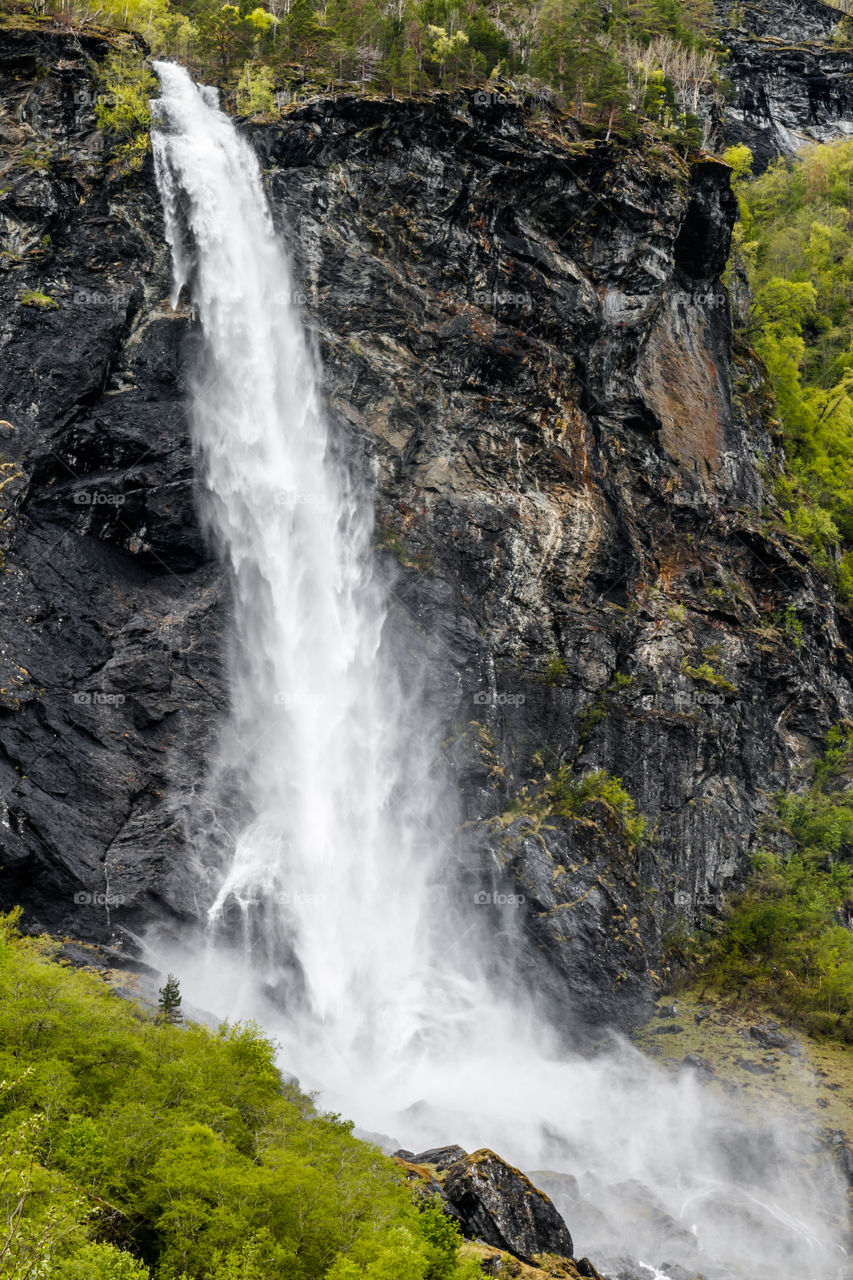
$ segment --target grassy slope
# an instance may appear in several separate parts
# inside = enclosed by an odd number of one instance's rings
[[[838,1041],[806,1036],[776,1020],[781,1031],[801,1050],[798,1057],[785,1050],[763,1048],[747,1034],[751,1025],[766,1024],[771,1016],[761,1005],[724,998],[698,985],[661,1001],[658,1007],[676,1006],[676,1017],[666,1018],[656,1015],[635,1034],[635,1043],[665,1066],[676,1068],[687,1055],[700,1055],[716,1069],[708,1088],[729,1091],[736,1086],[748,1111],[765,1116],[769,1107],[790,1121],[822,1129],[839,1129],[853,1137],[853,1049]],[[767,1068],[768,1074],[756,1075],[740,1064],[744,1061]],[[661,1027],[683,1027],[679,1033],[660,1032]],[[709,1014],[697,1023],[697,1015]]]

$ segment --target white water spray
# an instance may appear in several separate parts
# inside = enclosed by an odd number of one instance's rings
[[[805,1155],[779,1130],[751,1136],[689,1077],[673,1081],[624,1044],[595,1059],[567,1058],[509,983],[488,976],[472,905],[455,900],[451,886],[453,807],[432,777],[432,730],[414,692],[405,692],[383,638],[387,602],[372,568],[372,494],[340,457],[340,444],[327,430],[314,360],[304,335],[286,257],[274,231],[256,157],[210,94],[196,88],[183,68],[159,62],[162,97],[155,105],[154,154],[175,271],[174,305],[188,284],[202,322],[206,350],[194,390],[192,415],[208,524],[233,567],[235,599],[231,721],[199,810],[199,854],[210,884],[210,947],[172,960],[190,998],[231,1017],[258,1016],[282,1046],[281,1063],[365,1128],[392,1134],[411,1148],[450,1141],[494,1148],[522,1167],[582,1175],[582,1205],[553,1187],[582,1252],[640,1252],[650,1264],[702,1260],[702,1271],[728,1266],[749,1280],[836,1276],[842,1257],[828,1221],[841,1210],[840,1190],[814,1153]]]

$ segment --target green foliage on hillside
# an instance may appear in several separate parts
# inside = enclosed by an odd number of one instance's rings
[[[469,0],[461,7],[452,0],[265,0],[223,4],[217,0],[98,0],[0,0],[0,10],[62,16],[63,23],[96,22],[141,33],[157,54],[184,62],[198,79],[220,85],[243,114],[269,114],[297,94],[342,87],[350,91],[411,94],[438,87],[479,86],[488,94],[506,91],[509,84],[523,92],[550,87],[568,107],[609,129],[633,130],[641,119],[651,120],[688,146],[701,143],[700,102],[719,95],[721,83],[717,43],[708,35],[714,18],[712,0],[571,0],[511,0],[497,7],[486,0]]]
[[[790,527],[809,544],[820,566],[835,576],[844,598],[853,602],[853,298],[853,246],[849,228],[853,185],[853,142],[808,147],[796,163],[779,160],[758,179],[748,178],[742,146],[727,154],[735,163],[742,221],[736,229],[731,275],[747,279],[754,295],[747,335],[766,365],[778,405],[789,466],[787,475],[779,481],[779,495]]]
[[[115,996],[98,977],[53,962],[53,943],[18,937],[14,917],[0,917],[0,1263],[1,1280],[316,1280],[327,1275],[334,1280],[471,1280],[477,1269],[459,1258],[459,1236],[435,1204],[417,1208],[395,1165],[376,1149],[353,1138],[349,1123],[317,1112],[310,1099],[278,1076],[272,1047],[252,1026],[224,1025],[216,1032],[147,1015]]]
[[[719,930],[710,937],[695,939],[691,958],[701,964],[709,981],[722,990],[743,997],[757,997],[781,1015],[811,1030],[853,1043],[853,933],[848,922],[853,914],[853,794],[848,790],[853,774],[853,728],[830,730],[823,759],[818,764],[811,787],[805,793],[786,793],[778,798],[774,846],[758,853],[749,885],[729,903]]]

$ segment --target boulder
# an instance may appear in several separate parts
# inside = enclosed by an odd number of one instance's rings
[[[444,1197],[459,1219],[464,1235],[509,1252],[529,1263],[539,1254],[553,1254],[573,1259],[573,1244],[569,1230],[550,1199],[521,1172],[507,1164],[490,1150],[482,1149],[451,1164],[446,1173],[442,1189]]]
[[[767,1022],[751,1026],[748,1031],[748,1036],[762,1047],[769,1049],[787,1049],[790,1044],[790,1038],[781,1031],[775,1021],[767,1021]]]

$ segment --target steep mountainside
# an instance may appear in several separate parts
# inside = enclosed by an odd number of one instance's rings
[[[833,38],[843,18],[839,10],[814,0],[748,0],[734,5],[730,0],[715,0],[718,18],[724,28],[720,39],[729,52],[725,73],[732,86],[732,97],[725,107],[725,134],[729,142],[745,142],[753,151],[760,169],[778,154],[791,155],[810,141],[823,142],[853,134],[853,53],[848,44],[836,44]]]
[[[391,628],[408,649],[442,721],[442,761],[462,794],[462,881],[499,935],[509,911],[524,933],[528,978],[560,1008],[590,1021],[631,1021],[654,994],[665,930],[706,911],[744,874],[771,796],[816,754],[827,727],[853,711],[849,633],[828,590],[767,505],[764,477],[777,461],[759,375],[745,355],[733,353],[727,299],[720,282],[735,212],[726,166],[705,157],[690,164],[655,146],[583,140],[569,121],[462,91],[419,100],[323,99],[289,109],[279,124],[246,126],[264,166],[275,215],[295,257],[306,318],[322,353],[329,404],[342,448],[377,477],[376,554],[392,582]],[[208,891],[191,849],[198,826],[227,841],[227,816],[193,807],[226,705],[229,583],[200,529],[184,403],[200,336],[188,300],[171,310],[169,261],[150,157],[138,174],[112,164],[95,127],[90,64],[108,45],[42,27],[0,31],[3,265],[0,380],[5,558],[0,581],[2,652],[0,898],[24,903],[30,924],[127,947],[154,917],[185,922],[203,913]],[[618,804],[561,805],[560,765],[616,775],[649,823],[645,839],[625,839]]]

